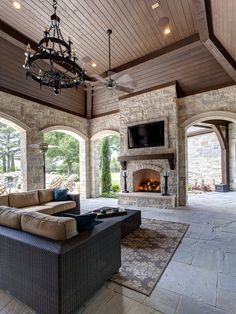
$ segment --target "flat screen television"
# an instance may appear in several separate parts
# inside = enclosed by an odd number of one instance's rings
[[[137,148],[150,147],[165,146],[165,144],[164,121],[160,121],[156,122],[137,125],[128,127],[128,148],[130,149]]]

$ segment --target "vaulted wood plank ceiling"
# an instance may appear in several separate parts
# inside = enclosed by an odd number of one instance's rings
[[[213,31],[215,35],[221,43],[231,55],[236,60],[236,46],[235,42],[236,38],[236,0],[229,0],[225,1],[219,0],[211,0],[211,7],[213,19],[212,18],[213,26]]]
[[[83,56],[88,56],[97,64],[97,68],[92,68],[91,63],[86,65],[89,74],[96,73],[106,73],[108,66],[108,47],[106,31],[110,27],[113,31],[111,44],[112,52],[112,68],[116,68],[118,72],[131,74],[137,83],[137,90],[143,89],[163,84],[176,80],[178,87],[178,95],[183,96],[217,87],[235,84],[235,64],[236,50],[235,41],[236,23],[234,17],[236,13],[236,0],[130,0],[58,0],[58,14],[61,19],[61,26],[64,37],[70,36],[78,52],[78,56],[81,64]],[[49,21],[52,10],[52,0],[21,0],[22,8],[18,10],[14,9],[10,0],[1,0],[0,7],[0,19],[37,43],[42,37],[42,31]],[[96,115],[108,111],[116,110],[117,103],[109,93],[101,93],[94,98],[94,109]],[[165,16],[169,18],[171,31],[170,35],[165,35],[162,27],[158,26],[158,21]],[[158,1],[159,7],[153,10],[151,5]],[[218,39],[219,43],[215,42],[214,37]]]
[[[61,19],[61,24],[65,38],[71,36],[74,46],[78,48],[78,56],[80,60],[85,56],[91,57],[97,64],[97,68],[95,70],[88,65],[90,71],[100,73],[107,70],[107,62],[108,52],[106,31],[109,27],[113,29],[112,40],[112,67],[116,67],[158,49],[162,48],[191,35],[197,32],[194,24],[193,15],[191,9],[191,0],[165,0],[160,1],[161,5],[154,11],[151,6],[154,1],[150,0],[119,0],[109,1],[95,0],[97,1],[85,0],[78,1],[58,0],[58,14]],[[50,15],[52,14],[52,1],[48,0],[41,1],[35,0],[26,0],[22,1],[22,8],[19,10],[14,9],[9,0],[1,0],[0,18],[30,38],[37,42],[41,39],[44,28],[49,22]],[[163,33],[163,29],[157,25],[160,18],[166,16],[170,19],[171,34],[168,36]]]

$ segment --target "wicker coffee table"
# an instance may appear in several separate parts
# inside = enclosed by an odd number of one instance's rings
[[[141,225],[141,212],[140,210],[126,209],[127,213],[126,215],[116,216],[112,217],[100,218],[98,216],[99,221],[104,220],[113,220],[120,224],[121,226],[121,238],[125,237],[128,234]]]

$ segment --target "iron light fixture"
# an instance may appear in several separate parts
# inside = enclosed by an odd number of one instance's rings
[[[23,66],[26,71],[26,78],[31,78],[40,84],[40,88],[43,85],[53,88],[55,96],[60,93],[62,88],[67,88],[78,87],[84,80],[85,71],[79,67],[77,63],[76,50],[74,47],[72,50],[72,42],[69,36],[68,43],[64,39],[60,29],[60,19],[57,15],[57,1],[53,0],[53,5],[54,13],[51,17],[51,23],[49,28],[45,27],[43,34],[43,39],[38,44],[37,51],[32,55],[29,43],[25,55],[25,63]]]

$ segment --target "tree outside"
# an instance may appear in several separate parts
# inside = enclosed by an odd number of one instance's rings
[[[101,195],[104,197],[115,197],[116,192],[120,191],[120,164],[117,159],[120,149],[120,141],[118,136],[107,136],[101,140],[100,145],[100,179]]]
[[[73,138],[72,136],[65,133],[56,131],[45,133],[44,138],[44,142],[52,145],[56,147],[50,147],[47,153],[46,158],[46,173],[48,178],[51,175],[62,175],[64,179],[65,179],[73,174],[77,174],[79,178],[79,167],[80,159],[79,154],[80,150],[79,141]]]
[[[0,122],[0,173],[1,173],[0,177],[1,185],[3,185],[7,188],[11,189],[20,187],[20,180],[21,182],[20,171],[21,167],[20,162],[20,150],[21,152],[20,143],[20,139],[21,137],[19,132],[13,128],[5,124]]]

